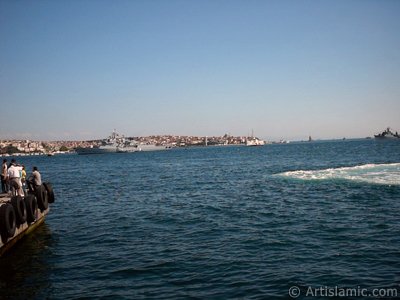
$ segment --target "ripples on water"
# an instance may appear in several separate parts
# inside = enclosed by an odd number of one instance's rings
[[[57,197],[44,226],[19,244],[13,252],[0,260],[1,275],[0,280],[1,296],[5,298],[35,299],[120,298],[176,299],[287,298],[288,288],[294,284],[305,290],[309,286],[333,286],[377,288],[398,286],[400,282],[400,223],[398,219],[400,189],[398,185],[375,184],[350,180],[302,180],[276,175],[287,172],[324,170],[370,164],[400,163],[400,143],[367,141],[341,141],[267,146],[258,148],[227,147],[113,155],[78,156],[74,155],[19,159],[30,168],[36,163],[42,171],[42,176],[53,183]]]

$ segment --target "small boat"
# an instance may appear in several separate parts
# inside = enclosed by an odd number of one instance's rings
[[[397,131],[394,134],[391,130],[390,127],[387,127],[387,129],[383,131],[383,132],[373,136],[377,139],[399,139],[400,137]]]

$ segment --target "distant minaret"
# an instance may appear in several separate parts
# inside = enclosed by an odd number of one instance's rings
[[[208,146],[208,136],[205,136],[205,146]]]

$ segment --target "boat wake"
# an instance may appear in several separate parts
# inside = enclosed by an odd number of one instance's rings
[[[317,170],[304,170],[290,171],[277,174],[277,176],[295,179],[306,180],[346,180],[376,184],[387,185],[400,185],[400,163],[392,163],[388,164],[368,164],[350,167],[332,168]]]

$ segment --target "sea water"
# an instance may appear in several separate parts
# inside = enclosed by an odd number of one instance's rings
[[[44,225],[23,240],[9,253],[0,259],[0,298],[9,299],[287,299],[290,287],[298,287],[302,299],[310,288],[329,287],[377,289],[400,287],[400,141],[347,140],[269,145],[262,147],[217,147],[174,149],[170,151],[95,155],[56,155],[52,157],[22,157],[17,159],[29,169],[37,165],[44,180],[53,183],[56,198]]]

